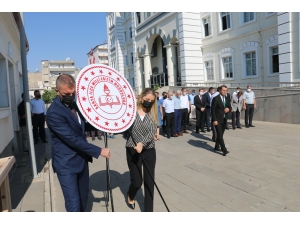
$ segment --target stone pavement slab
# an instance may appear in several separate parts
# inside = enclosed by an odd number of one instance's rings
[[[230,153],[225,157],[213,150],[215,144],[211,140],[211,132],[196,134],[194,125],[189,128],[193,131],[180,137],[168,139],[162,135],[160,141],[156,141],[156,151],[157,157],[155,178],[158,186],[167,203],[170,211],[179,212],[183,211],[188,212],[229,212],[233,211],[242,212],[259,212],[300,211],[300,176],[299,171],[300,167],[298,142],[300,130],[300,125],[263,122],[254,121],[255,128],[236,130],[226,130],[224,136],[225,142]],[[115,211],[122,212],[138,212],[144,210],[143,187],[136,196],[136,210],[131,210],[126,203],[126,195],[130,182],[130,178],[126,160],[125,139],[119,133],[114,140],[109,139],[108,145],[111,150],[110,168]],[[103,212],[111,211],[111,207],[106,205],[106,182],[105,159],[101,157],[90,164],[90,190],[87,211]],[[65,211],[64,202],[59,183],[54,174],[53,184],[54,190],[54,211]],[[166,212],[165,206],[155,188],[154,205],[154,212]],[[105,142],[97,140],[92,142],[89,137],[88,141],[102,147]]]

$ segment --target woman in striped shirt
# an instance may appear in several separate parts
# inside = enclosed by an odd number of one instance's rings
[[[150,88],[146,88],[139,96],[137,103],[137,113],[135,121],[130,129],[131,129],[129,137],[126,144],[126,152],[128,167],[129,167],[131,183],[127,194],[129,208],[135,209],[135,203],[134,199],[138,190],[139,190],[142,185],[143,178],[142,175],[142,168],[143,162],[140,156],[141,153],[144,160],[153,176],[154,177],[156,159],[155,142],[155,136],[157,131],[158,121],[158,112],[155,92]],[[147,169],[143,165],[145,201],[144,199],[145,208],[145,212],[153,212],[154,183]]]

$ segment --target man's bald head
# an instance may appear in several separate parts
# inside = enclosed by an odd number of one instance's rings
[[[76,84],[75,81],[75,80],[71,75],[67,74],[63,74],[59,76],[56,81],[56,87],[57,89],[61,89],[61,86],[64,85],[68,86],[70,88],[74,88]]]

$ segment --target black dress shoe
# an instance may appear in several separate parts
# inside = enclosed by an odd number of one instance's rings
[[[237,128],[241,129],[243,128],[239,126]]]
[[[197,132],[199,135],[199,131],[196,130],[196,134]]]
[[[249,125],[249,127],[256,127],[253,125]]]
[[[234,130],[237,128],[233,127],[233,131]]]
[[[226,127],[227,130],[229,130],[229,127]]]
[[[168,134],[167,138],[170,139],[170,136]]]
[[[227,152],[223,152],[223,156],[226,156]]]
[[[205,130],[201,130],[202,133],[206,133]]]
[[[102,138],[100,137],[98,137],[98,140],[102,140]]]
[[[247,128],[249,128],[249,125],[244,126]]]
[[[95,141],[95,137],[92,137],[92,141]]]
[[[207,129],[207,132],[211,132],[211,130],[209,129]]]

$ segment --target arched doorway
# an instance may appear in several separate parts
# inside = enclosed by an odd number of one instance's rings
[[[168,86],[168,82],[167,63],[167,55],[166,48],[164,48],[164,42],[162,38],[158,35],[157,34],[153,41],[151,48],[150,54],[151,58],[151,72],[152,72],[150,76],[150,87],[153,88],[156,86],[162,87],[164,86]]]

